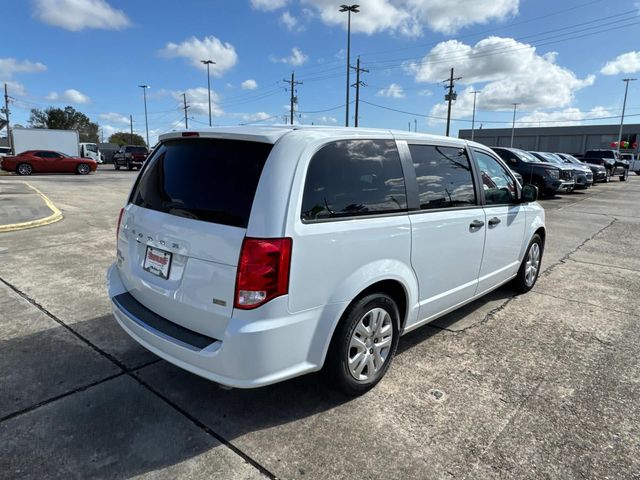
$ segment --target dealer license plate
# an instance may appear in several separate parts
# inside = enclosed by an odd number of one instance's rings
[[[168,280],[172,258],[172,253],[148,246],[147,247],[143,265],[143,269],[153,274]]]

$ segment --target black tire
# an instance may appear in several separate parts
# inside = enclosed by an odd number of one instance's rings
[[[612,174],[611,169],[606,169],[606,173],[604,181],[604,183],[608,183],[612,180],[611,179]]]
[[[80,175],[88,175],[91,171],[90,165],[83,163],[77,165],[76,169],[76,173]]]
[[[360,395],[371,389],[380,381],[387,371],[392,361],[396,351],[399,335],[398,326],[399,312],[395,301],[387,295],[382,293],[374,293],[354,301],[347,309],[343,315],[333,335],[323,370],[324,376],[331,387],[338,389],[347,395],[352,396]],[[381,322],[387,322],[390,318],[392,335],[390,345],[378,369],[368,379],[356,379],[350,370],[348,359],[352,354],[365,356],[359,364],[366,364],[360,373],[364,376],[365,369],[369,374],[369,363],[367,359],[371,358],[375,369],[373,347],[376,341],[382,342],[382,338],[372,338],[377,333],[371,333],[372,337],[362,342],[366,347],[363,352],[353,352],[358,347],[350,347],[352,338],[357,335],[356,329],[369,315],[375,309],[382,309],[389,315]],[[371,321],[369,317],[369,326]]]
[[[114,169],[116,170],[120,170],[120,166],[118,164],[114,163]]]
[[[640,176],[640,170],[636,170],[635,173],[635,174]]]
[[[129,162],[127,162],[127,169],[130,171],[134,170],[133,169],[133,165]]]
[[[23,176],[27,176],[32,174],[33,172],[33,168],[31,164],[27,163],[21,163],[16,166],[16,171],[19,175]]]
[[[517,275],[512,284],[514,290],[519,293],[525,293],[529,291],[534,287],[540,272],[544,249],[544,245],[539,234],[534,234],[528,246],[524,257]],[[537,244],[539,251],[537,268],[536,269],[532,279],[527,274],[527,268],[534,244]]]
[[[619,178],[620,181],[627,181],[627,180],[629,176],[629,169],[627,168],[628,169],[624,169],[623,176],[622,174]]]

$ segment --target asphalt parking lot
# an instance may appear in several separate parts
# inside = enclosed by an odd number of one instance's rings
[[[129,339],[112,318],[104,284],[106,267],[114,260],[116,217],[137,172],[103,169],[90,176],[32,176],[26,180],[45,194],[65,216],[62,221],[38,228],[0,234],[0,478],[127,478],[139,476],[158,478],[423,478],[640,478],[640,190],[640,176],[543,201],[547,214],[548,236],[541,277],[533,292],[516,298],[507,287],[401,339],[397,357],[382,384],[358,399],[348,399],[327,389],[315,374],[258,390],[225,390],[160,360]],[[14,176],[0,178],[0,189],[19,180]]]

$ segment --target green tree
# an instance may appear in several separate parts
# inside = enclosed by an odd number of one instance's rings
[[[139,145],[146,146],[146,142],[144,141],[143,137],[137,134],[132,134],[125,132],[116,132],[108,138],[109,143],[115,143],[119,145]]]
[[[44,110],[36,109],[32,109],[28,124],[33,128],[43,128],[69,130],[76,130],[79,132],[80,142],[92,142],[96,143],[99,141],[98,130],[98,124],[93,122],[84,114],[75,110],[72,106],[68,106],[63,109],[51,107]]]

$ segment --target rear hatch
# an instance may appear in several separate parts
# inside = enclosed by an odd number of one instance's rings
[[[273,144],[252,141],[203,138],[179,138],[166,141],[156,149],[138,178],[123,216],[118,243],[118,266],[124,285],[138,302],[159,315],[190,330],[218,339],[222,337],[233,308],[237,265],[260,175]]]

